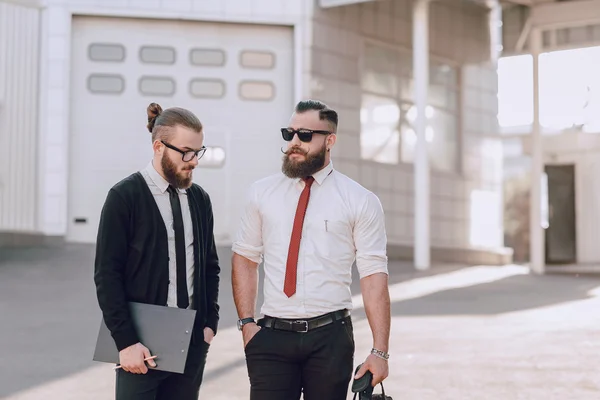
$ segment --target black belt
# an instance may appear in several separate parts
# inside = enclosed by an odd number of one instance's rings
[[[325,326],[350,316],[350,311],[346,309],[326,314],[316,317],[303,320],[299,319],[284,319],[267,316],[257,321],[257,324],[262,327],[274,329],[305,333],[313,329]]]

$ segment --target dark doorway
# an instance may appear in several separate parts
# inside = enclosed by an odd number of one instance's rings
[[[544,168],[548,178],[548,213],[549,225],[545,232],[545,253],[546,263],[551,264],[567,264],[576,263],[576,222],[575,199],[575,165],[549,165]]]

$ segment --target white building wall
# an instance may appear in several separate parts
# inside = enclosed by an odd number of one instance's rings
[[[0,1],[0,178],[0,231],[33,232],[36,228],[36,198],[37,174],[35,168],[38,155],[37,148],[38,74],[39,60],[39,9],[24,5]]]
[[[459,185],[463,187],[460,196],[464,202],[462,205],[466,224],[461,228],[468,233],[462,245],[467,246],[490,248],[503,246],[503,150],[501,138],[498,137],[497,105],[497,73],[493,66],[484,63],[464,65],[462,72],[463,101],[462,120],[462,166],[463,176]]]
[[[600,201],[600,153],[597,148],[595,152],[578,154],[570,160],[575,166],[575,200],[576,232],[576,241],[577,263],[582,264],[596,264],[600,263],[600,246],[598,246],[598,239],[600,236],[600,209],[598,205]]]
[[[311,97],[323,100],[340,111],[340,141],[334,153],[337,167],[379,195],[385,208],[390,243],[411,246],[413,239],[413,201],[412,168],[410,164],[386,165],[360,159],[360,119],[361,99],[360,74],[361,46],[365,38],[403,49],[410,53],[412,40],[412,3],[408,0],[385,0],[322,10],[314,0],[210,0],[47,0],[41,12],[40,30],[41,46],[40,56],[38,161],[37,220],[30,224],[46,235],[65,235],[67,227],[69,168],[69,80],[72,15],[95,15],[251,23],[280,24],[294,26],[296,68],[294,86],[296,99]],[[490,52],[486,10],[473,4],[457,3],[432,3],[430,35],[432,57],[460,66],[461,104],[461,166],[454,172],[432,172],[432,244],[437,248],[458,251],[477,246],[495,250],[502,245],[501,191],[500,187],[501,161],[497,156],[495,89],[497,85],[494,67],[488,61]],[[474,220],[478,204],[498,204],[498,212],[487,213],[482,222]],[[481,232],[485,232],[485,241],[476,242]]]
[[[484,249],[492,254],[503,246],[502,195],[502,151],[497,128],[497,79],[495,67],[490,60],[490,44],[487,9],[476,5],[458,2],[431,3],[430,15],[430,48],[432,59],[444,60],[459,68],[460,101],[462,118],[459,124],[460,154],[461,166],[454,172],[432,171],[431,186],[431,243],[434,248],[434,258],[450,258],[485,262],[481,255],[464,249]],[[310,70],[306,78],[313,97],[321,99],[340,111],[340,123],[338,141],[333,153],[335,165],[342,171],[376,193],[381,199],[385,212],[389,242],[409,249],[413,243],[413,164],[401,163],[394,165],[361,160],[361,72],[360,68],[362,44],[366,40],[378,42],[390,47],[407,50],[409,57],[412,46],[412,2],[408,0],[382,0],[327,9],[315,9]]]
[[[578,264],[600,264],[600,247],[597,240],[600,236],[600,209],[598,205],[600,201],[600,140],[595,133],[580,133],[568,132],[560,135],[545,137],[543,142],[545,162],[546,165],[575,165],[575,184],[576,254]],[[530,140],[524,140],[527,151],[530,152]]]
[[[42,69],[41,74],[40,109],[39,171],[41,176],[39,195],[39,232],[49,235],[64,235],[67,229],[68,185],[68,155],[69,111],[68,100],[70,91],[69,82],[71,27],[71,15],[99,15],[149,18],[258,23],[291,25],[295,25],[296,58],[303,66],[304,48],[302,44],[306,31],[310,26],[308,5],[312,0],[295,0],[291,1],[271,0],[130,0],[48,0],[42,15],[43,47],[41,58]],[[302,69],[296,72],[295,92],[296,99],[306,95],[302,88]]]

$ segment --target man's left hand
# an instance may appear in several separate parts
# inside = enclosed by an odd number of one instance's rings
[[[215,335],[212,329],[208,327],[205,327],[204,330],[204,340],[207,344],[211,344],[212,341]]]
[[[372,354],[370,354],[357,373],[353,379],[357,379],[363,376],[368,369],[373,375],[372,386],[375,386],[381,382],[386,379],[389,373],[388,361],[378,357]]]

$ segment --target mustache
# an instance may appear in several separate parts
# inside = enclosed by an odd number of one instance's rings
[[[283,150],[283,147],[280,148],[281,152],[286,155],[295,154],[293,153],[304,155],[306,156],[309,153],[297,147],[293,147],[289,149],[286,151]]]

